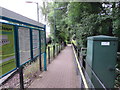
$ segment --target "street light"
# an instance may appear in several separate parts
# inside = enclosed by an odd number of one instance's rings
[[[35,3],[37,6],[37,20],[39,23],[39,9],[38,2],[26,1],[26,3]]]
[[[54,8],[54,43],[56,43],[56,39],[55,41],[56,35],[56,22],[55,17],[56,19],[55,10],[61,10],[67,7],[60,7],[58,8]]]

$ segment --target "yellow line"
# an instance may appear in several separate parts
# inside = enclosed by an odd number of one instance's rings
[[[80,65],[76,54],[75,51],[74,47],[72,46],[76,60],[78,66],[82,79],[86,89],[87,87],[88,89],[88,86],[85,78]]]

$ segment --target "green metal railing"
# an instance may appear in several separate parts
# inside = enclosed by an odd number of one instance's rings
[[[51,63],[51,59],[52,61],[61,51],[64,47],[63,48],[63,44],[56,44],[52,45],[53,44],[49,45],[48,44],[47,51],[47,59],[49,64]]]

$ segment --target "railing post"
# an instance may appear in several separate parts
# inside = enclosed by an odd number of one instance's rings
[[[57,45],[58,52],[57,52],[59,55],[59,45]]]
[[[59,43],[59,54],[61,52],[60,45]]]
[[[39,70],[42,71],[42,67],[41,54],[41,31],[39,29]]]
[[[62,42],[61,44],[61,51],[62,49]]]
[[[55,45],[53,45],[53,58],[55,58]]]
[[[19,39],[18,30],[18,26],[13,27],[15,28],[14,32],[15,44],[15,52],[16,56],[15,54],[16,60],[16,66],[19,67],[20,67],[20,62],[19,49]]]
[[[32,33],[32,29],[30,29],[30,48],[31,60],[33,60],[33,42]]]
[[[23,71],[23,67],[22,65],[19,69],[19,73],[20,83],[20,90],[24,90],[24,82]]]
[[[46,52],[46,25],[44,25],[44,30],[45,34],[44,32],[45,36],[44,38],[45,40],[45,46],[44,59],[44,70],[47,71],[47,65]]]
[[[50,47],[48,45],[48,62],[50,65]]]
[[[59,43],[58,45],[58,55],[59,53]]]
[[[52,48],[53,48],[53,54],[52,52],[53,56],[53,60],[54,58],[54,44]]]
[[[77,55],[78,59],[79,59],[78,55],[79,51],[77,46]]]
[[[80,57],[80,49],[78,49],[78,60]]]
[[[56,50],[56,44],[55,47],[55,58],[56,56],[56,52],[57,48]]]
[[[61,48],[61,42],[60,45],[60,53],[61,51],[62,46]]]
[[[59,53],[59,43],[58,45],[58,55]]]
[[[58,54],[58,45],[56,45],[56,57]]]
[[[56,52],[57,48],[56,50],[56,44],[55,47],[55,58],[56,56]]]

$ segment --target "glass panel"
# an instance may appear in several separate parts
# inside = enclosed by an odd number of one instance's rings
[[[19,37],[19,48],[20,52],[19,50],[20,56],[20,65],[25,63],[26,62],[31,59],[30,52],[30,32],[29,28],[19,27],[18,31]]]
[[[37,30],[32,30],[32,34],[33,42],[33,57],[37,56],[38,54],[39,56],[39,31]]]
[[[45,32],[43,31],[41,31],[41,53],[45,52]]]

